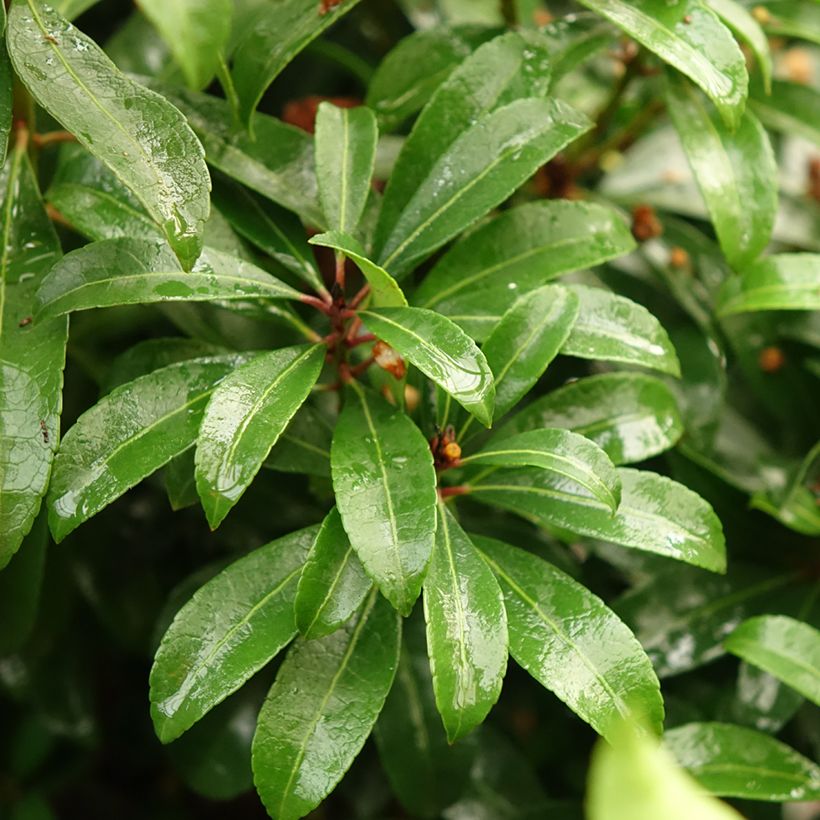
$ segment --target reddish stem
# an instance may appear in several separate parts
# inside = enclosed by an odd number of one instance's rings
[[[356,337],[351,339],[347,339],[346,343],[349,348],[352,348],[362,344],[370,343],[375,341],[377,337],[373,333],[368,333]]]
[[[439,494],[442,499],[449,497],[468,494],[470,492],[470,488],[465,485],[456,485],[458,486],[442,487],[438,490]]]
[[[327,316],[331,315],[331,309],[330,305],[318,297],[308,294],[301,294],[300,301],[315,308]]]
[[[340,291],[344,291],[345,287],[345,272],[346,258],[341,253],[337,253],[336,258],[335,281]]]
[[[76,142],[76,137],[71,133],[67,131],[54,131],[45,133],[36,133],[31,136],[31,140],[34,145],[38,147],[44,147],[48,145],[67,142]]]
[[[371,288],[370,284],[365,284],[354,296],[350,302],[349,307],[355,310],[367,296],[370,292]]]
[[[375,361],[375,356],[371,356],[349,369],[351,376],[355,377],[360,375],[366,371]]]

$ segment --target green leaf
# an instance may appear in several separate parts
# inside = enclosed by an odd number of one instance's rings
[[[523,296],[507,311],[482,346],[482,350],[493,373],[495,386],[495,404],[493,416],[498,419],[511,410],[536,383],[567,340],[578,316],[579,302],[574,293],[560,286],[548,285]]]
[[[515,416],[500,430],[499,437],[549,427],[562,427],[582,435],[599,445],[615,464],[643,461],[672,447],[683,433],[683,425],[674,395],[662,381],[647,375],[623,372],[603,374],[581,379],[566,385],[533,402]]]
[[[436,704],[451,744],[466,735],[483,721],[499,697],[507,664],[507,626],[503,597],[497,582],[471,541],[449,511],[439,502],[436,541],[428,573],[424,585],[424,609],[427,626],[427,640]]]
[[[774,80],[771,94],[766,94],[753,87],[750,106],[762,123],[768,128],[789,136],[794,135],[800,136],[820,147],[820,91],[803,84],[778,80]]]
[[[706,0],[706,5],[711,8],[726,25],[747,44],[754,54],[763,82],[766,93],[771,93],[772,75],[773,71],[771,54],[768,39],[757,21],[748,9],[735,0]]]
[[[820,795],[820,767],[785,744],[761,732],[725,723],[691,723],[665,732],[663,745],[690,774],[713,795],[777,802],[787,802],[817,800]]]
[[[296,634],[293,606],[299,575],[318,528],[314,526],[278,539],[234,562],[199,589],[179,611],[164,636],[155,657],[150,676],[151,715],[157,735],[164,744],[178,737],[271,660]]]
[[[217,179],[214,184],[213,202],[238,233],[292,272],[320,293],[326,292],[323,282],[310,249],[307,245],[306,230],[295,215],[239,185],[228,183]]]
[[[723,643],[727,651],[768,672],[802,694],[814,703],[820,706],[820,631],[806,623],[781,615],[765,615],[752,618],[744,622],[733,631]]]
[[[484,425],[489,427],[492,421],[494,395],[493,376],[485,357],[470,338],[456,325],[446,318],[429,310],[407,307],[397,307],[360,311],[359,315],[369,330],[396,350],[455,399]]]
[[[54,464],[48,499],[50,528],[55,541],[59,542],[73,530],[153,472],[190,447],[196,438],[201,418],[211,393],[216,384],[244,360],[242,355],[231,355],[190,360],[163,368],[115,389],[82,415],[66,435]]]
[[[730,32],[720,21],[715,13],[697,0],[675,0],[671,3],[661,0],[632,0],[628,3],[623,0],[581,0],[582,4],[609,20],[670,65],[687,76],[711,98],[729,128],[739,125],[747,94],[748,77],[742,52]]]
[[[416,122],[411,134],[404,143],[385,193],[375,237],[375,252],[380,261],[384,260],[384,249],[401,216],[408,208],[414,196],[442,159],[465,132],[488,114],[520,98],[546,96],[550,80],[548,42],[529,32],[508,32],[482,45],[461,64],[436,91]]]
[[[645,307],[631,300],[601,288],[595,288],[570,284],[569,288],[579,299],[578,316],[567,339],[561,349],[561,353],[587,359],[619,362],[651,368],[680,378],[680,365],[675,349],[662,325]]]
[[[7,564],[32,526],[47,486],[53,456],[59,444],[63,370],[67,335],[67,320],[61,317],[41,322],[32,322],[35,292],[49,268],[60,256],[59,242],[43,207],[35,177],[23,143],[18,142],[0,171],[0,320],[0,569]]]
[[[339,18],[356,6],[359,0],[342,0],[325,13],[314,3],[307,3],[303,0],[280,0],[275,4],[261,6],[253,18],[234,55],[233,78],[240,104],[240,112],[244,123],[248,124],[257,137],[262,136],[255,131],[256,123],[252,118],[255,109],[266,89],[293,58],[306,46]]]
[[[723,316],[732,314],[756,311],[787,310],[820,310],[820,254],[794,253],[769,256],[745,268],[740,276],[734,277],[726,282],[718,295],[716,306],[717,313]]]
[[[544,100],[532,98],[518,100],[483,117],[454,141],[415,190],[377,254],[378,261],[386,268],[395,270],[397,276],[407,272],[414,264],[430,254],[508,197],[541,166],[592,126],[585,115],[556,99]]]
[[[447,315],[478,341],[485,338],[517,298],[564,273],[598,264],[631,251],[636,246],[627,225],[614,209],[593,203],[554,200],[528,203],[504,212],[477,228],[457,243],[438,261],[415,294],[413,303]]]
[[[378,132],[375,116],[368,107],[340,108],[323,101],[318,108],[315,126],[315,142],[316,172],[320,198],[326,223],[331,229],[350,234],[356,230],[370,191],[370,183],[373,172]]]
[[[604,737],[611,738],[623,718],[638,716],[659,733],[662,728],[664,711],[659,684],[648,658],[630,630],[601,600],[582,585],[539,557],[495,540],[481,537],[475,540],[499,580],[504,596],[509,624],[510,651],[515,661]]]
[[[356,264],[371,287],[373,305],[381,307],[407,307],[407,301],[401,289],[392,276],[385,270],[371,261],[366,255],[365,250],[357,240],[348,234],[336,231],[331,231],[314,236],[309,240],[310,244],[330,248],[342,253]]]
[[[211,529],[215,529],[249,486],[273,446],[293,416],[307,397],[320,375],[326,351],[323,345],[303,345],[271,351],[259,356],[231,373],[214,389],[204,413],[198,435],[195,461],[197,489]]]
[[[613,511],[617,509],[621,496],[621,482],[617,471],[608,457],[598,446],[585,437],[560,429],[545,429],[526,432],[508,437],[496,442],[492,441],[477,453],[461,459],[461,467],[473,464],[512,467],[523,466],[538,467],[577,484],[584,488]]]
[[[449,744],[436,707],[425,637],[424,620],[416,613],[404,622],[401,655],[395,681],[375,727],[374,734],[380,758],[393,791],[404,807],[414,816],[431,818],[440,816],[443,810],[460,796],[467,782],[474,751],[473,740],[475,735],[453,744]]]
[[[205,249],[191,272],[183,273],[173,255],[164,243],[123,237],[92,243],[68,254],[54,266],[39,288],[36,298],[38,319],[86,309],[119,305],[174,301],[197,301],[263,299],[299,299],[299,292],[250,263],[211,248]]]
[[[233,4],[227,0],[140,0],[140,9],[158,30],[181,69],[188,85],[196,90],[208,85],[216,73],[230,34]]]
[[[235,130],[230,108],[224,100],[208,95],[176,88],[172,90],[161,87],[161,91],[185,116],[204,147],[208,164],[274,202],[296,213],[309,224],[322,226],[323,219],[318,200],[318,191],[314,168],[313,140],[310,135],[275,118],[261,114],[255,114],[253,120],[254,140],[247,132]]]
[[[391,131],[424,106],[436,90],[473,50],[498,33],[497,29],[474,25],[448,27],[439,26],[426,30],[417,31],[401,40],[382,61],[373,76],[368,87],[366,104],[376,112],[381,129]]]
[[[353,762],[371,731],[390,689],[398,665],[400,642],[400,617],[374,590],[362,608],[342,629],[318,640],[297,642],[284,661],[261,711],[253,743],[253,766],[256,788],[269,813],[280,820],[297,820],[315,808],[333,789]]]
[[[594,750],[590,769],[586,802],[587,820],[714,820],[742,820],[741,816],[727,805],[704,793],[701,787],[678,767],[673,757],[655,741],[631,726],[624,725],[616,737],[617,743],[610,744],[600,741]]]
[[[667,106],[708,209],[724,254],[731,265],[740,268],[752,262],[768,244],[773,230],[778,205],[777,194],[777,164],[766,132],[751,112],[745,112],[731,130],[707,109],[700,94],[683,79],[670,77],[667,86]]]
[[[792,589],[797,578],[794,573],[773,573],[733,562],[731,574],[718,576],[694,568],[675,566],[657,573],[652,579],[626,594],[615,605],[616,611],[633,630],[653,662],[659,677],[664,678],[695,669],[724,655],[723,640],[739,621],[757,612],[764,611],[786,596],[794,598],[796,594]]]
[[[11,65],[5,43],[6,14],[5,3],[0,13],[0,58],[0,168],[4,164],[6,157],[8,144],[13,118],[13,77]]]
[[[721,525],[710,505],[698,495],[675,481],[651,472],[623,468],[618,471],[622,482],[621,503],[615,513],[580,486],[570,484],[550,472],[529,468],[499,470],[469,486],[469,493],[479,501],[507,509],[561,530],[655,553],[721,573],[726,569],[725,544]]]
[[[560,80],[604,48],[613,43],[617,33],[613,27],[595,15],[588,13],[561,16],[540,29],[541,36],[550,42],[549,52],[552,68],[552,88],[556,85]]]
[[[419,594],[433,547],[435,535],[436,478],[429,446],[418,428],[405,414],[354,381],[346,392],[345,405],[336,425],[331,452],[331,467],[336,501],[345,530],[364,567],[383,593],[402,614],[408,615]]]
[[[768,0],[763,7],[769,14],[764,26],[767,33],[776,36],[796,37],[814,43],[820,44],[820,11],[814,3],[806,3],[799,0]]]
[[[372,585],[344,530],[338,510],[334,507],[325,519],[316,537],[299,580],[295,602],[295,618],[300,632],[308,639],[320,638],[333,632],[346,622],[362,604]]]
[[[166,100],[122,75],[97,45],[48,6],[34,0],[14,0],[9,16],[8,47],[16,72],[39,104],[76,136],[79,142],[109,167],[136,196],[161,228],[184,268],[189,270],[201,251],[203,227],[208,215],[210,183],[201,146],[180,113]]]
[[[313,476],[330,477],[330,452],[333,427],[327,418],[319,411],[306,403],[298,411],[265,461],[265,466],[275,470],[292,473],[306,473]]]

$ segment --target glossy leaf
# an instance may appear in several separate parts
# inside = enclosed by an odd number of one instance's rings
[[[612,43],[617,34],[615,29],[596,15],[589,13],[582,13],[562,16],[540,28],[540,33],[550,44],[549,50],[552,67],[552,75],[553,87],[573,70]]]
[[[217,72],[221,56],[227,44],[231,29],[232,3],[228,0],[151,0],[140,0],[140,9],[159,31],[181,69],[189,86],[197,90],[207,85]]]
[[[320,638],[333,632],[346,622],[362,604],[372,585],[345,532],[338,510],[334,508],[325,519],[316,537],[299,580],[295,602],[295,617],[300,633],[308,639]]]
[[[109,167],[136,196],[160,226],[184,268],[189,270],[201,252],[203,227],[208,215],[210,183],[201,146],[181,114],[166,100],[121,74],[96,44],[49,7],[36,0],[14,0],[9,15],[8,48],[16,71],[40,105],[77,137],[78,141]]]
[[[407,305],[407,301],[401,289],[393,277],[385,270],[371,261],[366,255],[365,250],[355,238],[347,234],[336,231],[332,231],[313,236],[310,240],[310,244],[333,249],[343,254],[355,263],[371,287],[372,301],[375,306],[382,307],[402,307]]]
[[[436,166],[467,129],[486,115],[520,98],[545,96],[550,79],[548,43],[526,32],[508,32],[480,46],[458,66],[438,88],[420,115],[398,158],[385,194],[376,231],[375,250],[380,262],[384,260],[384,248],[395,228],[402,213],[406,211],[414,195],[431,175]]]
[[[374,114],[367,107],[343,108],[324,102],[319,105],[315,126],[315,149],[317,182],[326,224],[332,229],[350,234],[356,230],[368,197],[374,165],[378,131]]]
[[[243,360],[240,355],[189,360],[160,369],[116,389],[83,414],[68,432],[55,460],[48,498],[50,529],[57,543],[78,526],[146,477],[191,446],[196,438],[203,412],[214,386]]]
[[[253,766],[256,788],[269,813],[280,820],[297,820],[315,808],[343,777],[370,733],[390,689],[398,663],[400,643],[400,617],[374,590],[360,611],[341,629],[323,638],[297,642],[285,659],[261,711],[253,745]]]
[[[820,704],[820,631],[808,624],[785,616],[765,615],[752,618],[744,622],[727,637],[723,644],[729,652],[766,671],[783,681],[816,704]]]
[[[5,161],[13,117],[13,78],[11,64],[5,44],[6,10],[4,4],[0,14],[0,36],[3,40],[0,44],[0,168]]]
[[[331,467],[336,501],[345,530],[364,567],[383,593],[402,614],[408,615],[419,593],[433,548],[435,532],[436,479],[429,447],[421,432],[407,416],[377,395],[363,388],[354,381],[346,393],[345,405],[335,427],[331,452]]]
[[[774,81],[771,94],[765,94],[754,88],[750,103],[750,107],[767,128],[789,135],[798,135],[820,146],[820,92],[808,85],[780,80]]]
[[[573,292],[559,286],[547,285],[523,296],[507,311],[481,347],[493,374],[495,387],[495,405],[493,415],[496,420],[509,412],[536,383],[569,337],[579,312],[579,300]]]
[[[663,745],[690,774],[713,795],[778,802],[784,801],[817,800],[820,793],[820,767],[785,744],[761,732],[725,723],[691,723],[665,732]]]
[[[578,297],[579,309],[577,318],[567,339],[561,349],[561,353],[588,359],[619,362],[651,368],[675,376],[680,377],[680,364],[675,350],[666,331],[657,319],[643,306],[627,298],[600,288],[572,285],[568,288]]]
[[[510,651],[515,661],[604,737],[610,738],[624,718],[638,716],[659,733],[662,727],[664,710],[658,681],[650,662],[634,635],[602,601],[583,586],[541,558],[493,539],[477,538],[476,542],[498,579],[503,591],[509,623]]]
[[[581,486],[614,512],[617,508],[621,497],[621,481],[617,471],[604,452],[587,438],[562,429],[545,429],[529,431],[491,442],[476,453],[461,459],[461,466],[472,464],[511,467],[528,466],[550,471]]]
[[[715,13],[697,0],[675,0],[671,4],[661,0],[634,0],[628,3],[623,0],[581,0],[582,4],[609,20],[648,49],[696,83],[713,101],[729,128],[738,126],[743,111],[747,93],[748,78],[743,54],[729,31],[720,21]]]
[[[670,78],[667,88],[668,108],[698,185],[708,208],[723,251],[731,265],[740,268],[754,260],[767,245],[773,230],[777,208],[777,166],[767,134],[752,113],[745,112],[732,131],[707,109],[698,92],[683,79]]]
[[[621,503],[615,513],[579,486],[547,471],[523,468],[498,470],[470,486],[470,493],[479,501],[501,507],[562,530],[658,554],[718,572],[726,570],[725,544],[721,525],[710,505],[702,498],[681,484],[651,472],[623,468],[619,470],[622,486]]]
[[[563,427],[584,436],[602,448],[615,464],[641,461],[672,447],[683,432],[683,425],[674,395],[664,383],[650,376],[625,372],[605,374],[584,378],[566,385],[535,401],[512,418],[499,432],[503,436],[549,427]]]
[[[772,75],[773,71],[771,54],[768,40],[759,23],[746,7],[736,0],[707,0],[706,5],[711,8],[726,25],[731,29],[747,44],[754,54],[763,80],[764,87],[767,93],[771,92]]]
[[[719,315],[725,315],[755,311],[784,310],[820,310],[820,254],[778,254],[763,259],[745,268],[740,275],[727,281],[718,296],[716,308]]]
[[[518,297],[567,272],[596,265],[631,251],[635,244],[627,225],[615,210],[593,203],[555,200],[529,203],[507,210],[476,229],[453,246],[435,265],[415,294],[413,301],[419,306],[433,309],[449,317],[479,342],[485,338]]]
[[[37,318],[61,315],[74,311],[128,304],[176,301],[201,301],[251,299],[299,299],[299,292],[250,263],[210,248],[205,250],[191,272],[185,273],[179,267],[173,255],[164,244],[149,240],[131,239],[123,237],[89,244],[67,255],[55,265],[42,283],[37,293]]]
[[[293,606],[299,575],[318,528],[311,527],[275,540],[231,564],[198,590],[177,614],[162,640],[151,671],[151,714],[158,737],[165,743],[174,740],[271,660],[296,634]]]
[[[63,372],[67,334],[67,320],[61,317],[41,322],[32,322],[35,292],[49,268],[60,257],[60,246],[53,228],[46,215],[24,144],[18,141],[0,172],[0,234],[3,238],[0,254],[0,568],[6,566],[31,528],[46,490],[53,457],[59,443]]]
[[[540,167],[592,126],[586,116],[557,99],[543,100],[534,98],[517,100],[486,115],[454,141],[415,190],[377,254],[378,262],[398,275],[407,272],[413,264],[426,257],[505,199]]]
[[[507,662],[507,624],[502,593],[497,582],[471,541],[451,513],[439,502],[436,541],[428,573],[424,585],[424,609],[427,626],[427,640],[436,704],[451,744],[467,734],[483,721],[500,695]]]
[[[719,820],[741,820],[741,815],[725,804],[706,794],[697,783],[678,767],[673,757],[654,740],[631,726],[624,725],[616,736],[617,743],[610,744],[599,741],[593,753],[588,782],[586,807],[588,820]]]
[[[327,418],[320,412],[306,403],[297,412],[266,460],[265,466],[285,472],[300,473],[330,478],[330,451],[333,428]]]
[[[324,362],[325,348],[319,345],[306,345],[275,350],[259,356],[228,375],[213,392],[203,415],[198,437],[195,462],[197,490],[211,528],[215,529],[249,486],[271,449],[318,379]]]
[[[360,311],[360,316],[370,331],[386,342],[455,399],[485,426],[490,426],[493,413],[494,393],[493,376],[485,357],[470,338],[456,325],[446,318],[432,311],[407,307],[395,307]]]
[[[381,127],[389,132],[423,107],[437,89],[472,51],[497,33],[497,29],[474,25],[421,29],[401,40],[383,59],[372,78],[367,91],[366,104],[376,112]]]

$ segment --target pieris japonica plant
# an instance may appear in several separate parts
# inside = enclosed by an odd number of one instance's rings
[[[0,406],[0,813],[5,817],[299,817],[558,818],[684,820],[781,816],[781,804],[819,800],[820,656],[818,573],[820,430],[820,6],[810,0],[593,0],[545,5],[533,0],[140,0],[139,9],[84,0],[14,0],[1,7]]]

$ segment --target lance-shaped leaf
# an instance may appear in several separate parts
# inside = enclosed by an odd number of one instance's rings
[[[784,134],[801,136],[820,147],[820,92],[808,85],[780,80],[776,80],[773,85],[771,94],[766,94],[753,87],[753,94],[750,100],[750,107],[766,127]]]
[[[437,90],[418,118],[410,135],[404,143],[387,187],[379,216],[374,243],[377,256],[382,252],[402,213],[440,160],[465,132],[486,115],[518,99],[546,95],[550,80],[550,67],[549,43],[537,34],[522,31],[506,33],[482,45],[459,66]]]
[[[766,671],[784,682],[816,704],[820,704],[820,631],[808,624],[786,616],[765,615],[752,618],[744,622],[731,633],[724,643],[725,649],[746,661]]]
[[[612,44],[617,35],[616,30],[606,21],[591,13],[581,13],[559,17],[539,30],[542,36],[550,42],[549,50],[552,67],[552,88],[565,76],[600,51]]]
[[[8,143],[13,117],[13,78],[10,60],[5,44],[6,10],[4,4],[0,14],[0,35],[3,39],[0,43],[0,166],[1,168],[6,158]]]
[[[256,788],[270,815],[280,820],[298,820],[316,807],[339,782],[357,755],[371,731],[391,687],[399,659],[401,621],[396,613],[374,589],[362,608],[342,629],[318,640],[297,642],[288,654],[261,710],[253,743],[253,769]]]
[[[333,428],[329,420],[320,412],[306,403],[297,412],[275,446],[265,463],[267,467],[284,472],[302,473],[330,478],[330,452]]]
[[[623,468],[618,470],[622,485],[621,503],[615,513],[580,486],[550,472],[527,468],[498,470],[469,486],[471,494],[479,501],[501,507],[561,530],[663,555],[717,572],[724,572],[726,567],[725,543],[721,525],[710,505],[702,498],[681,484],[652,472]]]
[[[294,214],[242,186],[217,179],[214,183],[213,202],[239,234],[298,276],[316,290],[322,293],[325,289],[314,258],[308,246],[305,228]]]
[[[334,432],[331,453],[331,468],[336,501],[345,530],[364,567],[383,593],[402,614],[408,615],[419,594],[433,547],[436,525],[436,481],[430,449],[420,430],[405,414],[354,381],[346,393],[346,402]]]
[[[48,6],[36,0],[14,0],[9,16],[8,47],[16,71],[38,103],[77,137],[78,141],[109,167],[136,196],[160,226],[185,269],[190,269],[201,251],[203,227],[209,211],[209,179],[201,146],[181,114],[165,99],[124,76],[95,43]]]
[[[788,802],[816,800],[820,797],[820,767],[785,744],[762,732],[731,724],[710,722],[706,723],[692,723],[677,727],[664,734],[663,745],[690,774],[710,793],[721,796],[777,802]]]
[[[583,487],[613,511],[617,508],[621,495],[621,481],[617,471],[605,452],[587,438],[565,430],[555,428],[530,431],[503,438],[499,441],[492,441],[477,453],[461,459],[460,465],[465,466],[474,464],[510,467],[527,466],[548,470]]]
[[[494,389],[492,372],[484,356],[472,340],[454,323],[432,311],[408,307],[397,307],[360,311],[360,315],[370,331],[385,341],[455,399],[485,426],[490,426],[493,413]]]
[[[215,385],[247,358],[239,354],[189,360],[163,368],[115,389],[82,415],[66,435],[55,461],[48,497],[50,526],[53,537],[58,542],[78,526],[194,443],[205,407]]]
[[[349,619],[362,604],[372,585],[344,530],[338,510],[334,507],[325,519],[316,537],[299,580],[294,606],[297,625],[301,634],[310,639],[322,637],[333,632]]]
[[[356,230],[370,191],[370,182],[373,172],[378,132],[375,116],[369,108],[359,107],[354,109],[337,107],[327,102],[319,104],[315,126],[315,146],[316,172],[320,199],[326,223],[331,229],[350,234]]]
[[[336,231],[331,231],[314,236],[309,240],[310,244],[331,248],[342,253],[356,264],[367,281],[370,285],[372,294],[372,303],[379,307],[401,307],[407,305],[407,301],[401,289],[393,277],[385,270],[371,261],[366,255],[365,250],[355,238],[347,234]]]
[[[744,268],[740,276],[733,277],[726,282],[718,295],[716,309],[719,315],[725,315],[757,311],[786,310],[820,310],[820,254],[796,253],[772,255]]]
[[[436,264],[414,295],[414,303],[447,315],[478,341],[485,339],[507,309],[522,295],[567,272],[596,265],[631,251],[636,246],[627,225],[614,209],[593,203],[552,200],[526,204],[510,209],[477,228],[453,246]]]
[[[729,128],[739,125],[747,94],[748,78],[744,56],[731,33],[720,21],[715,13],[698,0],[675,0],[671,3],[659,0],[581,0],[582,4],[609,20],[662,59],[695,82],[713,101]]]
[[[660,322],[643,306],[631,300],[601,288],[572,285],[568,287],[579,299],[579,310],[577,318],[567,339],[561,349],[561,353],[582,358],[606,361],[615,361],[647,367],[680,377],[680,366],[675,349]]]
[[[616,464],[642,461],[672,447],[683,433],[683,424],[674,395],[662,381],[647,375],[623,372],[605,374],[584,378],[560,388],[533,402],[504,425],[499,435],[504,436],[549,427],[562,427],[585,436],[601,447]]]
[[[183,74],[188,85],[196,90],[207,85],[216,73],[231,31],[232,3],[227,0],[141,0],[139,8],[157,29],[173,55]]]
[[[494,418],[498,419],[514,407],[525,394],[532,388],[565,343],[578,316],[579,304],[577,296],[564,287],[549,285],[531,292],[522,297],[508,310],[482,346],[482,350],[493,373],[495,386]]]
[[[275,350],[257,357],[227,376],[212,393],[200,425],[195,458],[197,489],[211,529],[216,528],[245,491],[290,420],[307,397],[319,377],[324,361],[325,348],[320,345],[306,345]]]
[[[593,754],[589,777],[586,806],[588,820],[695,820],[742,820],[741,816],[727,805],[706,794],[698,784],[678,767],[673,757],[654,740],[631,725],[624,724],[616,733],[613,743],[599,742]]]
[[[165,744],[178,737],[271,660],[296,634],[293,606],[299,575],[318,528],[314,526],[288,535],[259,548],[231,564],[199,589],[179,611],[164,636],[155,657],[150,676],[151,715],[158,738]]]
[[[436,542],[424,587],[424,609],[427,626],[427,640],[436,704],[451,743],[467,734],[483,721],[499,697],[507,663],[507,624],[502,593],[493,575],[469,538],[452,515],[439,503]]]
[[[32,322],[35,292],[49,268],[60,256],[59,242],[45,211],[24,145],[18,142],[0,171],[0,234],[3,238],[0,254],[0,569],[7,564],[32,526],[47,486],[53,456],[59,442],[62,398],[62,380],[67,334],[67,320],[62,317],[40,322]]]
[[[709,110],[700,94],[685,79],[670,77],[667,86],[668,108],[698,185],[708,208],[723,252],[731,265],[740,268],[754,260],[767,245],[771,236],[777,210],[777,166],[767,133],[752,113],[746,111],[732,130]]]
[[[768,40],[759,23],[746,7],[736,0],[706,0],[706,5],[712,9],[730,29],[734,31],[749,47],[753,52],[763,80],[763,85],[767,94],[771,92],[772,76],[773,70],[771,53]]]
[[[403,622],[401,656],[395,681],[374,730],[380,760],[396,796],[413,816],[436,818],[461,795],[468,780],[475,749],[473,742],[475,735],[455,743],[449,744],[436,706],[426,642],[424,622],[418,612]]]
[[[181,270],[174,256],[163,242],[122,237],[92,243],[68,254],[54,266],[39,288],[36,299],[38,318],[94,308],[130,304],[176,301],[198,301],[260,299],[300,299],[298,292],[251,263],[210,248],[205,250],[190,273]]]
[[[483,117],[454,141],[415,190],[377,254],[378,261],[398,276],[407,272],[413,264],[427,256],[508,197],[542,165],[592,126],[585,115],[556,99],[545,100],[531,98],[518,100]]]
[[[625,717],[638,717],[656,731],[661,732],[664,711],[659,684],[648,657],[631,631],[601,600],[578,582],[537,556],[493,539],[476,537],[476,543],[499,580],[504,596],[509,626],[510,652],[516,661],[544,686],[553,692],[601,735],[609,739]]]
[[[233,79],[239,99],[242,119],[254,131],[256,123],[252,119],[252,115],[265,90],[291,60],[306,46],[339,18],[356,6],[359,0],[345,0],[335,3],[325,11],[303,0],[282,0],[274,4],[261,6],[234,54]]]

